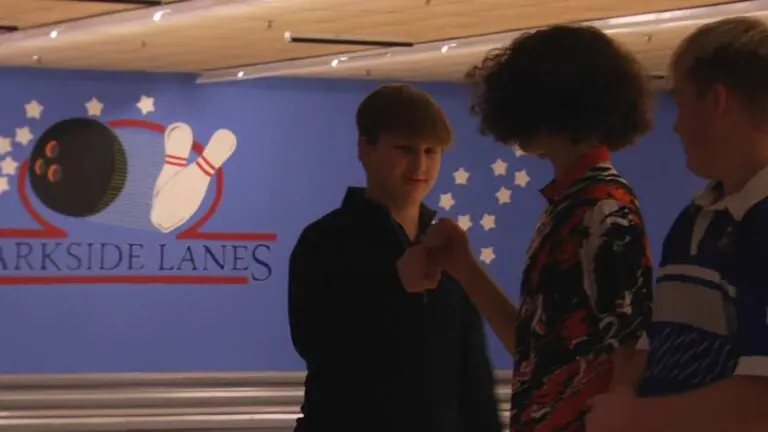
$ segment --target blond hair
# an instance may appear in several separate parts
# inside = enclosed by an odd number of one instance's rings
[[[721,84],[741,98],[751,113],[761,120],[768,121],[768,25],[759,19],[745,16],[728,18],[703,25],[683,40],[674,52],[670,67],[674,80],[684,80],[693,84],[700,93],[705,92],[716,84]]]

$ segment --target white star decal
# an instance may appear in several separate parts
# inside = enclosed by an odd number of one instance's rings
[[[521,187],[526,187],[530,180],[530,178],[527,173],[525,169],[518,171],[515,172],[515,177],[514,184]]]
[[[33,100],[25,104],[25,108],[26,118],[31,118],[40,119],[44,106],[37,101]]]
[[[29,143],[34,137],[29,128],[25,126],[26,127],[20,128],[15,128],[15,140],[25,146],[29,144]]]
[[[480,222],[481,226],[483,227],[485,231],[487,231],[496,227],[495,222],[495,216],[490,214],[485,213],[482,218]]]
[[[8,177],[4,177],[0,176],[0,195],[9,190],[10,190],[10,186],[9,184]]]
[[[494,253],[494,248],[492,247],[489,247],[485,248],[481,248],[480,259],[482,261],[486,264],[490,264],[496,257]]]
[[[155,100],[154,98],[142,95],[140,101],[136,105],[141,111],[143,115],[147,115],[147,114],[155,111],[155,105],[154,107]]]
[[[93,98],[84,104],[86,108],[88,116],[101,116],[103,108],[104,108],[104,104],[99,101],[96,97],[91,97]]]
[[[514,145],[514,152],[516,157],[518,157],[526,155],[526,153],[520,149],[520,147],[516,145],[515,147]]]
[[[469,171],[468,173],[463,167],[457,170],[457,171],[453,173],[453,176],[455,180],[455,184],[457,184],[466,185],[468,179],[470,175]]]
[[[10,138],[0,136],[0,155],[7,153],[12,151],[12,142]]]
[[[0,172],[3,175],[15,175],[18,166],[17,162],[13,160],[11,156],[6,156],[0,163]]]
[[[448,210],[455,204],[455,201],[452,195],[452,193],[448,193],[444,194],[441,194],[440,197],[439,206],[447,211]]]
[[[494,176],[499,176],[506,175],[507,171],[508,164],[502,160],[501,159],[497,159],[494,164],[490,165],[494,173]]]
[[[473,225],[470,218],[470,215],[466,214],[468,215],[459,215],[458,218],[457,224],[465,231],[467,230]]]
[[[511,190],[507,189],[506,187],[502,186],[495,195],[496,195],[497,199],[500,205],[501,204],[510,203],[511,201]]]

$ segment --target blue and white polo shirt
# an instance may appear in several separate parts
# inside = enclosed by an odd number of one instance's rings
[[[664,242],[654,299],[653,320],[639,346],[648,350],[646,366],[638,389],[641,396],[658,396],[682,392],[703,386],[734,375],[751,375],[768,376],[768,167],[757,175],[739,192],[721,199],[722,193],[719,184],[711,184],[678,216]]]

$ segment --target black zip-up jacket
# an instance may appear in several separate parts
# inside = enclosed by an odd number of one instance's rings
[[[303,229],[290,257],[289,280],[289,314],[293,346],[307,364],[303,417],[297,421],[296,432],[499,432],[501,427],[494,389],[494,378],[487,354],[483,324],[478,312],[455,280],[444,273],[437,289],[426,294],[414,294],[404,291],[396,271],[396,262],[411,243],[402,227],[392,219],[385,208],[366,199],[362,188],[349,188],[341,206]],[[421,233],[426,232],[436,213],[423,206],[420,217]]]

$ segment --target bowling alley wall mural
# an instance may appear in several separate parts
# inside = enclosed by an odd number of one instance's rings
[[[16,129],[14,139],[1,138],[0,153],[9,153],[15,144],[30,148],[28,157],[18,163],[9,154],[3,160],[0,190],[7,194],[16,194],[33,227],[0,227],[0,239],[14,239],[0,249],[0,284],[106,284],[117,283],[140,284],[247,284],[266,281],[272,272],[269,260],[270,242],[276,240],[276,234],[268,232],[215,232],[206,229],[206,221],[216,216],[216,210],[224,196],[224,163],[235,154],[238,141],[234,131],[219,128],[209,137],[196,136],[191,126],[181,121],[166,125],[139,118],[102,120],[97,117],[102,105],[93,97],[86,105],[89,116],[60,119],[35,138],[27,127]],[[137,230],[157,231],[169,239],[151,243],[131,241],[129,230],[123,242],[105,242],[83,235],[71,238],[67,225],[95,223]],[[28,116],[39,117],[45,108],[39,101],[33,100],[24,105]],[[137,106],[144,113],[153,111],[154,100],[143,95]],[[171,240],[197,240],[182,245]],[[16,185],[10,185],[10,177],[15,176]]]
[[[359,102],[381,82],[344,80],[270,79],[199,85],[188,75],[0,68],[0,373],[247,371],[303,370],[305,366],[292,347],[287,316],[288,263],[292,247],[304,226],[340,205],[348,185],[364,185],[365,177],[357,158],[355,116]],[[545,202],[538,190],[552,178],[547,163],[478,135],[476,119],[469,115],[467,90],[463,85],[419,83],[445,110],[454,130],[455,144],[444,156],[439,178],[425,201],[442,216],[453,218],[468,233],[477,258],[513,299],[518,299],[521,268],[530,237]],[[616,165],[632,182],[641,199],[652,247],[657,254],[669,223],[701,183],[685,172],[680,144],[671,129],[675,114],[673,101],[662,96],[657,107],[656,130],[636,146],[616,156]],[[498,369],[511,368],[511,358],[488,330],[489,356]],[[366,288],[348,299],[351,307],[366,307]]]

